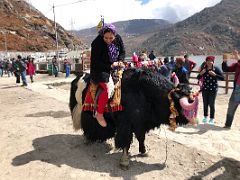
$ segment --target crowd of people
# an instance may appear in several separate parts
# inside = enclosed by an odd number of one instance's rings
[[[35,74],[35,69],[34,58],[33,58],[29,56],[27,58],[23,58],[19,55],[15,58],[13,58],[9,60],[0,60],[0,74],[2,78],[5,73],[8,77],[13,76],[17,77],[16,78],[16,83],[19,84],[21,83],[21,79],[22,81],[22,86],[26,87],[28,84],[26,76],[29,75],[30,79],[30,80],[33,84],[34,80],[33,77]]]
[[[58,77],[59,73],[60,69],[59,71],[60,63],[56,55],[55,55],[52,60],[49,60],[48,63],[48,73],[50,76],[53,75],[56,77]],[[65,73],[66,76],[64,77],[68,78],[70,76],[71,72],[71,63],[69,59],[67,58],[65,58],[63,62],[63,66]]]
[[[34,75],[36,75],[36,65],[34,62],[34,58],[30,56],[24,57],[20,56],[19,54],[16,58],[6,59],[0,59],[0,77],[2,77],[5,75],[9,77],[14,76],[16,77],[16,84],[20,84],[22,80],[22,86],[26,87],[28,85],[27,76],[29,76],[31,84],[32,83],[34,82]],[[49,60],[48,65],[48,71],[49,75],[53,75],[58,78],[59,68],[59,61],[57,60],[57,56],[54,56],[52,60]],[[66,78],[70,76],[71,70],[71,63],[66,57],[63,62],[64,66],[64,69],[66,73]]]

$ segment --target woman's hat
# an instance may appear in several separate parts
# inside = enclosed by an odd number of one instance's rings
[[[206,59],[207,62],[209,60],[214,62],[215,60],[215,56],[207,56]]]

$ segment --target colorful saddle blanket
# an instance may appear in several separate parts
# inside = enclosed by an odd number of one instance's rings
[[[98,85],[91,83],[90,83],[89,87],[88,87],[85,99],[83,106],[83,111],[94,111],[94,104],[97,91]],[[111,108],[111,112],[122,111],[121,98],[121,80],[117,83],[115,84],[114,93],[113,97],[111,98],[109,103]],[[108,104],[107,104],[104,110],[104,112],[109,112]]]

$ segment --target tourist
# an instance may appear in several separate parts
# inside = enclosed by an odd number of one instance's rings
[[[237,61],[238,62],[233,62],[229,67],[227,64],[227,57],[225,56],[223,56],[222,68],[224,72],[235,72],[234,83],[234,89],[229,100],[227,113],[226,120],[224,128],[228,128],[229,129],[231,128],[235,113],[239,104],[240,104],[240,56],[239,56],[237,51],[235,51],[234,54]]]
[[[180,83],[190,84],[189,83],[187,76],[187,71],[185,67],[183,66],[184,62],[184,59],[179,57],[180,58],[176,58],[176,66],[174,70],[173,71],[176,75],[179,80],[179,84]]]
[[[148,57],[149,57],[150,60],[153,60],[157,57],[154,55],[154,51],[152,50]]]
[[[218,87],[218,80],[224,80],[224,77],[222,72],[218,67],[214,65],[215,57],[216,56],[209,56],[207,57],[206,58],[206,64],[197,77],[199,79],[201,79],[203,76],[202,92],[203,104],[204,113],[204,117],[202,121],[203,123],[207,123],[214,125],[215,121],[215,100],[217,95]],[[210,107],[210,118],[208,122],[208,119],[208,107]]]
[[[197,65],[196,62],[192,61],[194,60],[189,59],[189,55],[185,54],[187,55],[184,55],[184,60],[185,58],[184,65],[184,66],[187,70],[187,77],[189,81],[190,75],[192,71],[196,66]]]
[[[33,83],[34,82],[33,77],[34,74],[35,76],[35,71],[34,58],[29,57],[28,59],[27,68],[27,75],[31,76],[30,77],[31,82]]]
[[[58,65],[57,56],[55,55],[52,60],[52,73],[56,76],[54,77],[58,77],[58,72],[59,70]]]
[[[66,58],[64,60],[64,67],[66,74],[66,78],[70,76],[71,70],[71,65],[70,61]]]
[[[97,111],[95,115],[96,118],[98,122],[102,127],[106,127],[108,125],[107,124],[103,116],[104,110],[105,107],[108,101],[108,89],[107,84],[109,81],[110,74],[111,70],[113,67],[118,65],[118,61],[121,61],[125,59],[125,51],[123,42],[121,36],[117,34],[116,29],[115,31],[115,26],[111,24],[105,24],[99,32],[98,36],[94,39],[91,45],[91,60],[90,71],[91,79],[92,83],[97,84],[103,89],[103,92],[99,95]]]

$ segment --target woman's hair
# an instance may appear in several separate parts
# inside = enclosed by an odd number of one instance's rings
[[[112,32],[115,36],[116,34],[116,29],[114,25],[112,24],[107,24],[105,23],[101,30],[100,29],[99,34],[103,36],[105,33],[110,32]]]
[[[178,64],[183,65],[184,63],[184,59],[182,58],[176,58],[176,64]]]

